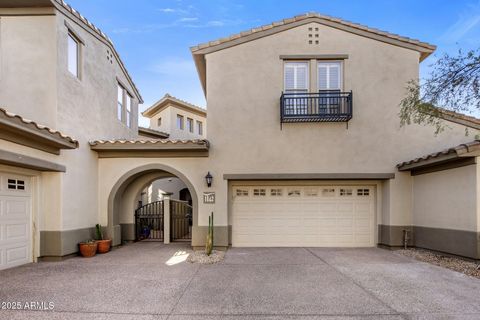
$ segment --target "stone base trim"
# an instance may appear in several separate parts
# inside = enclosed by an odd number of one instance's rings
[[[403,246],[403,229],[409,229],[414,231],[410,233],[412,239],[409,242],[409,246],[428,249],[478,260],[480,257],[480,232],[460,230],[414,226],[400,226],[378,225],[379,238],[378,244],[393,247]]]
[[[95,238],[95,227],[87,228],[70,230],[56,231],[40,231],[40,257],[62,257],[79,252],[78,251],[78,243],[86,240]]]

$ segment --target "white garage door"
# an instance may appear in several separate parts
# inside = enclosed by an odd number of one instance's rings
[[[373,186],[233,186],[232,224],[232,245],[239,247],[273,247],[277,246],[330,247],[363,247],[374,246],[374,225],[375,199]]]
[[[4,173],[0,173],[0,266],[0,270],[32,262],[32,257],[31,240],[32,236],[31,225],[31,195],[29,182],[29,178],[21,176]]]

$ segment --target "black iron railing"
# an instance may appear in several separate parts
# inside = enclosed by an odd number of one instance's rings
[[[282,93],[280,100],[280,111],[281,123],[298,122],[348,122],[352,117],[353,98],[352,92],[343,92],[332,90],[330,91],[322,91],[315,93]]]

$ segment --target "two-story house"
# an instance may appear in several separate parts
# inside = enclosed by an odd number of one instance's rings
[[[419,77],[419,64],[435,50],[434,45],[337,19],[316,14],[306,14],[277,22],[191,48],[208,107],[208,141],[165,142],[151,141],[92,141],[92,148],[100,155],[99,184],[101,197],[99,211],[112,230],[134,227],[133,218],[116,226],[116,209],[127,205],[114,197],[121,191],[124,195],[138,191],[129,189],[132,180],[141,181],[172,174],[185,182],[192,196],[193,210],[192,246],[204,245],[209,215],[215,213],[215,244],[219,246],[308,246],[339,247],[400,246],[404,243],[479,258],[478,166],[476,162],[479,142],[469,143],[479,131],[479,119],[446,112],[441,113],[450,128],[436,137],[432,127],[416,125],[401,127],[398,114],[407,83]],[[134,164],[128,161],[132,156],[137,160]]]
[[[215,246],[274,246],[367,247],[379,245],[401,246],[406,238],[409,244],[480,259],[479,166],[480,142],[471,140],[479,133],[480,120],[449,112],[440,113],[450,127],[436,137],[432,127],[415,125],[401,127],[397,111],[408,81],[418,78],[419,64],[436,49],[433,45],[338,19],[311,13],[277,22],[191,48],[208,107],[208,136],[204,112],[168,95],[143,113],[152,119],[150,128],[137,130],[137,106],[142,100],[111,42],[105,35],[71,7],[57,0],[20,1],[0,7],[0,104],[6,109],[0,112],[0,269],[32,261],[39,257],[61,257],[76,252],[76,243],[92,236],[95,223],[106,225],[106,234],[117,246],[124,240],[138,240],[153,235],[162,241],[189,240],[193,247],[204,246],[210,214],[214,213]],[[167,198],[138,208],[139,195],[155,180],[175,178],[183,182],[190,196],[188,204]],[[202,130],[197,130],[197,121],[202,122]]]
[[[133,138],[137,137],[138,105],[142,99],[110,39],[83,16],[62,1],[0,1],[0,144],[0,269],[32,261],[40,256],[64,256],[76,252],[78,242],[93,237],[93,227],[98,221],[97,154],[89,149],[88,142],[97,137],[120,138]]]

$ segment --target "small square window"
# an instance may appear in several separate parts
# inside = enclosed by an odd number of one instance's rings
[[[248,189],[236,189],[236,196],[248,196],[249,194],[249,193]]]
[[[291,197],[299,197],[301,195],[301,191],[298,189],[290,189],[288,192],[288,196]]]
[[[352,196],[353,192],[352,189],[340,189],[340,196]]]
[[[270,191],[270,195],[275,197],[282,196],[282,189],[271,189]]]
[[[331,188],[326,188],[322,190],[322,196],[330,197],[335,195],[335,189]]]
[[[264,188],[260,189],[253,189],[253,195],[256,196],[266,196],[266,189],[262,189]]]
[[[25,190],[25,181],[21,180],[12,179],[8,179],[7,182],[7,188],[10,190]]]

